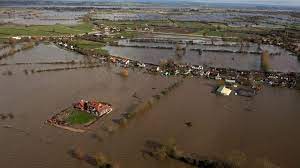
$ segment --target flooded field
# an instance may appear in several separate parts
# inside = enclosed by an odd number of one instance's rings
[[[300,146],[300,112],[300,87],[299,26],[300,22],[299,9],[257,6],[245,9],[247,5],[239,7],[209,7],[204,4],[180,2],[163,2],[161,6],[155,3],[125,2],[44,1],[3,2],[4,6],[0,7],[1,40],[0,45],[0,145],[0,168],[95,168],[101,158],[97,154],[101,153],[107,158],[106,162],[114,168],[192,168],[188,163],[198,165],[212,164],[212,168],[220,168],[214,164],[229,164],[231,168],[299,168]],[[146,149],[149,142],[163,144],[158,151],[151,152]]]
[[[53,44],[41,43],[33,48],[18,52],[15,54],[7,57],[0,60],[0,74],[5,75],[9,73],[15,76],[15,75],[19,76],[26,75],[33,73],[37,71],[46,70],[51,70],[66,68],[70,68],[83,67],[96,62],[95,58],[86,57],[82,55],[72,52],[67,51],[56,46]],[[14,48],[21,48],[18,45]]]
[[[146,140],[154,140],[165,142],[171,138],[175,139],[179,147],[185,151],[205,156],[228,156],[234,151],[240,151],[247,156],[247,164],[257,163],[261,165],[262,160],[266,160],[282,167],[296,168],[300,166],[297,160],[299,153],[298,143],[300,139],[296,129],[300,126],[298,120],[300,116],[297,112],[300,95],[296,90],[265,88],[261,94],[252,99],[236,97],[218,97],[211,93],[213,83],[202,80],[186,80],[183,86],[163,99],[150,111],[140,116],[131,122],[124,128],[119,128],[112,134],[103,134],[103,127],[115,124],[111,121],[117,118],[133,104],[138,100],[131,96],[135,93],[142,99],[146,99],[177,79],[152,76],[130,71],[130,76],[126,79],[122,78],[117,74],[118,70],[112,67],[96,68],[98,69],[42,73],[28,76],[22,75],[6,77],[0,76],[1,80],[0,86],[1,90],[0,103],[3,112],[10,112],[14,114],[15,118],[11,120],[1,121],[0,133],[4,136],[0,142],[2,152],[7,155],[0,158],[0,162],[2,166],[14,168],[22,166],[35,168],[42,167],[79,167],[91,167],[90,165],[72,158],[67,152],[71,147],[80,147],[83,151],[91,153],[103,152],[122,167],[130,167],[134,168],[145,167],[189,167],[172,160],[160,161],[142,155],[141,151]],[[95,126],[95,130],[82,135],[55,128],[44,124],[45,120],[55,113],[81,98],[91,99],[96,98],[113,103],[114,110],[111,114],[98,121]],[[93,131],[104,139],[100,141],[93,138]],[[193,127],[189,128],[184,125],[185,122],[193,122]],[[273,102],[271,107],[265,104],[266,98]],[[30,151],[30,155],[24,151]]]
[[[25,51],[19,52],[14,55],[1,60],[0,63],[11,64],[26,63],[30,63],[59,62],[66,62],[73,61],[75,62],[82,61],[85,57],[79,54],[74,53],[61,49],[56,46],[52,44],[44,44],[42,43],[32,49],[30,49]]]
[[[190,167],[179,162],[172,160],[158,161],[142,153],[146,141],[151,140],[166,142],[171,139],[175,140],[179,148],[186,152],[195,153],[201,156],[227,158],[232,157],[237,153],[244,158],[243,167],[248,168],[252,167],[263,168],[264,164],[271,163],[281,167],[296,168],[300,166],[298,161],[300,149],[298,143],[300,139],[298,132],[300,114],[296,112],[300,107],[299,103],[300,93],[296,90],[276,88],[264,88],[260,94],[253,98],[245,98],[236,96],[224,97],[217,96],[211,92],[215,85],[214,81],[198,79],[185,79],[181,86],[163,98],[149,111],[138,116],[132,120],[124,127],[119,127],[114,121],[135,104],[148,99],[179,79],[145,74],[137,70],[130,70],[127,78],[121,77],[118,73],[122,70],[112,65],[104,65],[98,68],[77,70],[39,73],[27,75],[13,69],[27,68],[31,66],[46,66],[51,69],[61,65],[12,65],[0,67],[17,73],[10,76],[0,76],[0,104],[2,108],[1,113],[13,113],[14,119],[0,121],[0,134],[5,135],[0,140],[1,152],[6,154],[0,160],[1,167],[15,168],[19,167],[44,168],[57,167],[72,168],[93,167],[86,163],[73,158],[67,153],[71,148],[78,147],[85,152],[92,153],[103,152],[114,162],[123,167],[139,168]],[[74,133],[43,124],[49,117],[82,98],[87,99],[98,99],[111,103],[113,107],[113,112],[97,121],[90,132],[83,134]],[[23,62],[45,61],[49,62],[54,61],[83,60],[83,56],[60,49],[52,45],[41,44],[36,48],[18,53],[5,61],[10,63]],[[111,134],[104,130],[109,127],[115,128]],[[185,122],[191,122],[193,127],[186,127]],[[271,101],[272,105],[267,104],[266,100]]]
[[[5,23],[23,24],[28,25],[53,25],[57,24],[72,25],[76,24],[80,21],[80,17],[81,17],[87,13],[88,12],[80,11],[75,11],[77,12],[69,11],[61,11],[47,10],[25,9],[21,9],[11,10],[7,9],[3,8],[5,9],[0,10],[0,23],[4,24]]]
[[[150,63],[159,64],[163,60],[171,59],[175,61],[175,62],[192,64],[205,65],[216,67],[228,68],[232,68],[240,70],[260,70],[261,66],[261,61],[260,54],[244,53],[233,53],[239,51],[242,47],[239,45],[226,46],[210,45],[204,45],[198,44],[188,45],[186,51],[175,51],[175,44],[161,43],[135,42],[130,42],[122,41],[118,44],[122,45],[122,47],[116,46],[109,46],[105,47],[109,52],[112,55],[125,57],[143,62]],[[278,47],[272,46],[264,45],[259,47],[263,50],[266,50],[274,54],[270,56],[270,71],[293,72],[300,72],[300,63],[297,58],[287,51]],[[242,50],[249,52],[255,52],[258,50],[258,46],[255,44],[249,44],[249,46],[244,46]],[[158,46],[159,47],[170,47],[174,49],[164,49],[154,48]],[[201,49],[203,50],[202,54],[199,54],[199,51],[195,51],[195,49]],[[223,50],[230,52],[218,52]],[[145,46],[147,48],[139,48]]]
[[[189,21],[212,22],[230,22],[234,26],[244,26],[248,24],[255,26],[258,24],[253,24],[251,21],[246,19],[256,18],[259,26],[267,26],[268,23],[270,26],[277,25],[283,25],[289,23],[299,23],[300,19],[296,17],[291,16],[287,13],[277,14],[267,13],[267,14],[262,11],[251,12],[253,11],[245,12],[222,11],[216,10],[217,11],[201,9],[201,12],[185,12],[187,13],[182,12],[166,11],[162,12],[160,11],[144,13],[144,12],[137,11],[133,13],[121,12],[123,11],[116,12],[100,13],[93,15],[94,19],[106,20],[110,20],[114,21],[123,20],[165,20],[170,19],[178,21]]]

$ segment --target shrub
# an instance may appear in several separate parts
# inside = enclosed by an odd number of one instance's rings
[[[227,161],[228,161],[232,164],[234,168],[238,168],[243,166],[246,162],[247,161],[247,157],[246,154],[239,151],[233,151],[233,153],[232,151],[228,157],[227,155]]]
[[[159,147],[161,148],[156,148],[156,150],[152,153],[155,158],[161,160],[162,160],[166,159],[168,155],[167,154],[167,148],[164,146]]]
[[[24,44],[21,49],[24,50],[26,50],[34,47],[35,43],[31,42],[27,42],[29,43]]]
[[[102,129],[106,132],[111,134],[115,132],[116,131],[114,127],[112,126],[103,126],[103,128]]]
[[[255,167],[258,168],[279,168],[281,167],[271,162],[270,160],[264,158],[262,159],[257,159],[255,163]]]
[[[300,90],[300,77],[298,77],[296,81],[296,89]]]
[[[9,70],[7,72],[8,77],[9,76],[13,75],[13,72]]]
[[[24,70],[25,75],[28,75],[28,71],[29,70],[25,69]]]
[[[82,148],[77,148],[79,147],[72,149],[70,151],[70,155],[71,153],[72,157],[76,158],[80,160],[84,160],[85,156],[85,155],[81,149]]]
[[[123,69],[120,73],[121,76],[124,77],[128,77],[129,75],[128,70],[127,69]]]
[[[125,118],[123,117],[118,120],[118,124],[124,126],[128,123],[128,120]]]
[[[15,45],[17,42],[17,40],[13,38],[9,38],[8,41],[9,44],[11,45]]]
[[[107,164],[107,160],[105,156],[103,155],[105,154],[100,153],[96,153],[98,154],[95,154],[94,158],[98,167],[100,167]]]

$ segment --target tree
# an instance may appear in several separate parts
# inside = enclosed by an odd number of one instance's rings
[[[8,41],[9,44],[11,45],[15,45],[17,41],[17,40],[13,38],[9,38]]]
[[[270,56],[270,55],[268,51],[266,50],[265,49],[262,53],[261,58],[261,69],[264,71],[268,71],[268,70],[270,67],[270,62],[269,64]]]

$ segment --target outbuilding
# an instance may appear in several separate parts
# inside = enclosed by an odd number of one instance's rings
[[[217,90],[217,93],[221,95],[228,96],[229,96],[232,91],[231,89],[227,88],[223,85],[224,86],[220,86]]]

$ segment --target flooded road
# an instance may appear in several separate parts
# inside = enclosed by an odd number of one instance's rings
[[[279,88],[266,88],[254,98],[247,98],[235,96],[221,97],[211,93],[215,85],[214,81],[210,81],[199,79],[184,79],[184,83],[168,95],[162,98],[151,110],[139,115],[128,123],[126,127],[119,127],[112,121],[118,118],[132,106],[142,100],[146,100],[179,79],[145,74],[137,70],[129,70],[129,78],[124,78],[119,75],[120,69],[112,65],[104,65],[98,68],[40,73],[27,75],[17,72],[10,76],[0,75],[0,99],[1,113],[12,113],[15,117],[10,120],[0,120],[1,150],[0,167],[17,168],[21,167],[40,168],[62,167],[67,168],[88,168],[93,167],[84,162],[74,159],[68,154],[68,150],[73,147],[79,147],[85,152],[93,154],[98,152],[102,152],[115,163],[117,163],[122,167],[138,168],[142,167],[149,168],[163,168],[167,167],[178,168],[189,167],[183,164],[173,160],[160,161],[141,154],[146,140],[155,140],[161,142],[166,142],[170,139],[175,139],[179,149],[189,153],[196,153],[202,156],[230,157],[234,150],[244,154],[247,159],[242,166],[247,168],[253,167],[262,168],[265,162],[272,163],[283,168],[298,168],[300,165],[298,161],[300,150],[299,145],[300,135],[298,130],[300,126],[299,120],[300,118],[299,107],[300,92],[296,90]],[[43,123],[50,117],[81,98],[88,99],[97,99],[111,103],[114,109],[112,113],[96,122],[93,130],[85,134],[79,134],[52,127]],[[109,126],[116,127],[114,133],[110,134],[106,133],[103,128]],[[92,137],[92,133],[98,134],[104,140],[100,141]],[[193,126],[189,128],[183,123],[192,122]],[[19,53],[21,54],[30,53],[34,50],[30,50]],[[65,50],[54,55],[64,55]],[[44,53],[50,56],[54,53],[51,49],[51,53]],[[134,93],[139,99],[133,97]],[[9,69],[13,66],[5,66]]]

